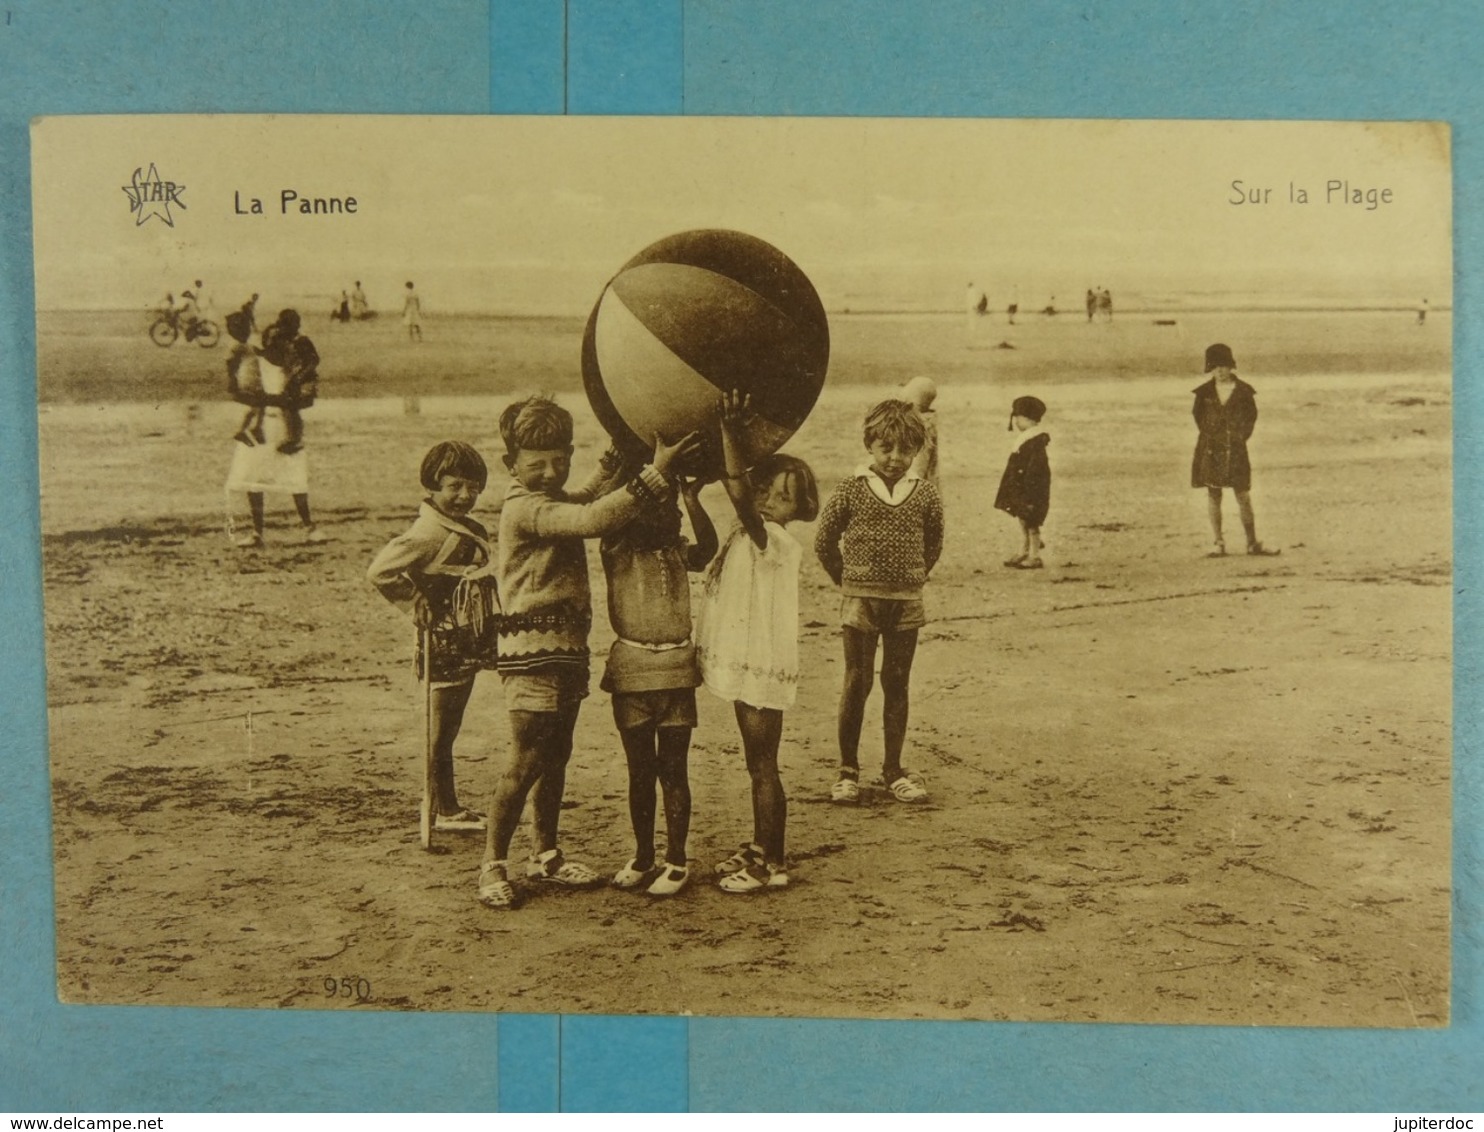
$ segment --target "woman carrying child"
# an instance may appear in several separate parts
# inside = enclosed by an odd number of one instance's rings
[[[689,880],[686,850],[691,804],[687,765],[690,738],[697,721],[695,688],[702,682],[693,639],[688,571],[701,571],[717,553],[716,530],[698,499],[701,481],[687,478],[679,487],[696,541],[682,537],[680,512],[673,499],[640,514],[621,529],[603,537],[601,544],[611,626],[615,634],[600,687],[611,693],[612,710],[628,762],[630,815],[635,839],[635,855],[613,878],[614,886],[660,896],[675,896]],[[655,867],[656,782],[663,793],[667,840],[663,866]]]
[[[291,495],[307,542],[326,541],[312,520],[309,499],[307,455],[303,447],[301,409],[313,403],[316,384],[313,377],[318,356],[308,338],[298,334],[299,318],[295,311],[283,310],[275,324],[263,333],[263,349],[254,349],[248,342],[253,318],[244,309],[227,317],[228,331],[236,343],[227,362],[230,396],[252,407],[238,432],[225,490],[228,495],[247,494],[253,530],[234,539],[241,548],[263,547],[265,493],[272,491]]]
[[[696,644],[703,682],[714,694],[733,702],[751,782],[754,822],[754,839],[717,867],[723,892],[746,893],[789,884],[785,858],[786,800],[778,768],[783,712],[795,702],[798,682],[798,580],[803,548],[784,528],[791,520],[812,521],[819,511],[817,483],[808,465],[794,457],[775,453],[747,469],[744,465],[742,432],[750,414],[749,399],[735,390],[724,397],[720,411],[726,490],[739,519],[709,574],[697,623]]]
[[[460,805],[454,783],[453,750],[478,671],[494,667],[494,638],[498,609],[493,572],[493,543],[485,527],[469,516],[487,482],[487,466],[478,452],[465,442],[443,441],[429,449],[420,467],[420,481],[427,494],[410,529],[390,541],[375,557],[367,572],[372,585],[390,602],[411,615],[418,632],[413,666],[418,677],[428,683],[430,732],[436,789],[432,802],[435,829],[443,830],[484,830],[483,816]]]
[[[1254,388],[1237,377],[1233,353],[1228,345],[1216,342],[1205,351],[1205,371],[1211,377],[1194,390],[1193,414],[1199,434],[1193,455],[1191,487],[1208,491],[1208,515],[1215,543],[1207,557],[1220,557],[1226,555],[1222,519],[1222,489],[1230,488],[1236,497],[1249,555],[1269,556],[1281,553],[1267,548],[1258,539],[1250,496],[1251,468],[1247,445],[1258,417]]]

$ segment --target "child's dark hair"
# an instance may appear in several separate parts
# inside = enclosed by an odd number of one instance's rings
[[[442,477],[450,475],[458,476],[476,482],[482,492],[487,484],[488,472],[485,461],[471,445],[461,441],[449,440],[434,445],[424,457],[420,470],[420,483],[428,491],[438,491]]]
[[[251,332],[251,320],[245,312],[238,310],[228,314],[225,319],[226,328],[230,337],[237,342],[245,344]]]
[[[920,450],[926,442],[926,426],[916,408],[909,402],[898,399],[889,399],[879,403],[868,412],[864,420],[863,441],[867,447],[877,441],[898,445],[912,451]]]
[[[756,491],[765,489],[781,475],[790,477],[794,480],[796,506],[795,519],[805,522],[813,521],[819,514],[819,497],[817,483],[814,473],[806,462],[796,457],[781,453],[776,453],[761,460],[748,471],[747,476],[750,486]]]
[[[571,414],[546,395],[538,394],[508,405],[499,418],[499,430],[508,455],[513,458],[519,450],[551,450],[571,447],[573,439],[573,419]]]

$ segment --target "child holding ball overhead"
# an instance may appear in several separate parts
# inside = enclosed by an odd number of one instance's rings
[[[818,514],[818,493],[813,473],[804,461],[780,453],[766,457],[747,470],[744,463],[745,428],[752,415],[749,398],[733,390],[721,404],[721,431],[726,491],[740,520],[710,569],[697,621],[696,644],[703,682],[716,695],[733,703],[751,783],[754,821],[753,840],[717,866],[723,892],[745,894],[789,884],[785,855],[786,798],[778,768],[783,712],[795,702],[799,677],[798,642],[798,578],[803,549],[785,527],[794,520],[810,521]]]

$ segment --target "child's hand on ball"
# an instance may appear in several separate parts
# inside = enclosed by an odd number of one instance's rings
[[[657,436],[652,463],[655,469],[662,474],[668,475],[673,466],[694,456],[700,450],[700,435],[696,432],[690,432],[672,445],[666,444],[662,437]]]

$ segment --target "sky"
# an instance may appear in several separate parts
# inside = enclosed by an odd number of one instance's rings
[[[459,117],[138,116],[39,119],[33,126],[32,182],[38,309],[144,309],[202,278],[216,308],[229,309],[257,291],[268,305],[332,303],[359,278],[375,308],[399,311],[404,282],[415,281],[426,313],[583,315],[621,264],[655,239],[692,227],[736,228],[770,241],[804,268],[828,309],[959,310],[970,282],[1002,306],[1079,305],[1085,287],[1108,287],[1122,306],[1253,302],[1448,305],[1451,274],[1451,165],[1448,127],[1435,123],[1334,123],[885,119]],[[180,188],[166,225],[160,208],[131,209],[131,178],[151,166]],[[280,209],[284,189],[306,197],[356,197],[356,214],[306,215]],[[265,214],[239,215],[257,197]]]

